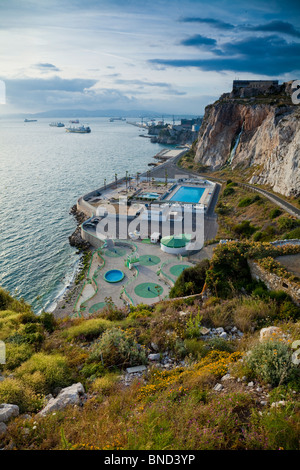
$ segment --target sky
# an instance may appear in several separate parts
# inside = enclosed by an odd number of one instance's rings
[[[71,109],[105,110],[110,109],[132,110],[139,109],[174,114],[203,114],[204,107],[232,88],[232,79],[277,79],[284,81],[300,78],[300,2],[291,0],[254,0],[250,1],[222,0],[138,0],[0,0],[0,78],[6,89],[6,104],[0,104],[0,114],[19,113],[32,113],[50,110]]]

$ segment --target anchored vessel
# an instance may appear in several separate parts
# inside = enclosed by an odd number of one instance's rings
[[[90,133],[91,131],[90,127],[82,125],[83,126],[74,127],[70,127],[66,128],[66,132],[75,133]]]
[[[35,122],[38,120],[36,119],[29,119],[25,118],[24,121],[25,122]]]
[[[119,121],[126,121],[126,118],[118,117],[113,117],[109,119],[110,122]]]
[[[79,120],[77,119],[73,119],[75,120],[70,120],[69,122],[74,124],[78,124],[79,122]]]
[[[49,126],[54,127],[63,127],[65,126],[64,123],[60,122],[53,122],[49,124]]]

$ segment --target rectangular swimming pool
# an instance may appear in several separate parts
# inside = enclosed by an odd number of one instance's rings
[[[198,203],[200,200],[205,190],[205,188],[195,187],[185,186],[181,186],[170,199],[170,201],[184,202],[189,203]]]

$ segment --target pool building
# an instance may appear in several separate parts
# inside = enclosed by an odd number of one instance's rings
[[[136,228],[126,232],[127,239],[137,240],[148,239],[153,242],[153,233],[156,233],[156,243],[160,243],[161,250],[168,253],[181,254],[188,250],[187,236],[203,228],[205,214],[208,210],[212,201],[216,185],[215,183],[200,177],[158,178],[151,178],[147,175],[140,175],[128,181],[126,177],[81,197],[78,201],[77,208],[90,217],[82,226],[82,237],[94,246],[99,248],[98,237],[102,240],[109,238],[124,238],[109,229],[103,234],[97,229],[98,223],[105,218],[107,222],[114,221],[119,227],[122,222],[127,222],[128,227],[136,222]],[[187,231],[185,227],[185,222],[188,216],[198,217],[196,224]],[[177,236],[166,244],[160,240],[170,236]],[[197,216],[203,215],[202,219]],[[122,226],[124,234],[124,223]]]

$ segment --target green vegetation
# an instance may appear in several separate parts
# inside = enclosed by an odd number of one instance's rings
[[[249,196],[249,190],[228,179],[219,198],[216,210],[219,226],[217,236],[218,239],[237,239],[246,239],[256,241],[266,242],[281,239],[296,238],[299,233],[299,225],[300,221],[279,209],[269,200],[263,196],[257,195]]]
[[[182,297],[194,294],[201,293],[205,282],[206,272],[209,266],[209,259],[203,260],[194,267],[186,268],[180,275],[177,279],[169,294],[170,298]]]
[[[292,362],[292,350],[288,345],[282,342],[269,340],[256,345],[252,350],[246,361],[248,366],[253,373],[255,377],[260,377],[264,382],[269,383],[274,387],[286,383],[296,374],[297,370],[296,366]]]

